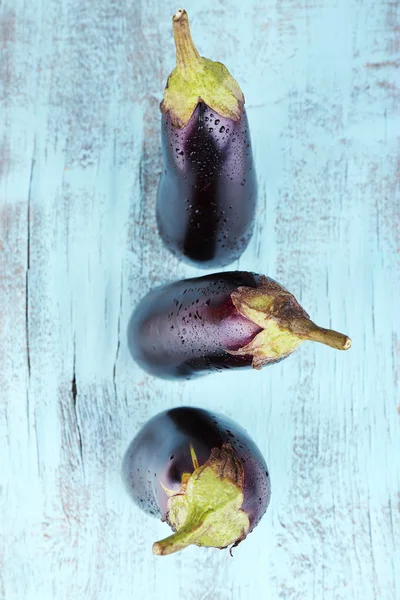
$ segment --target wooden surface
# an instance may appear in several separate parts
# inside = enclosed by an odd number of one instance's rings
[[[395,0],[242,0],[187,1],[193,34],[203,55],[225,62],[245,92],[260,188],[256,232],[247,251],[232,267],[270,274],[291,290],[318,324],[334,327],[353,337],[353,348],[345,354],[307,342],[289,359],[265,371],[215,375],[195,382],[169,383],[146,376],[129,358],[125,330],[133,306],[154,285],[199,272],[176,261],[162,246],[155,227],[155,194],[161,166],[159,100],[175,59],[170,18],[179,6],[169,1],[62,0],[0,0],[0,507],[0,596],[6,600],[176,598],[203,600],[296,599],[303,600],[400,599],[400,334],[399,55],[400,9]],[[152,542],[167,534],[167,526],[140,513],[130,502],[120,481],[121,457],[138,428],[159,410],[185,403],[215,409],[236,419],[247,428],[264,453],[272,475],[272,502],[263,522],[234,553],[193,548],[163,559],[150,554]]]

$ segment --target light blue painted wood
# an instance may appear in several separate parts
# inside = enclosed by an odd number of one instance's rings
[[[193,33],[202,54],[225,62],[245,92],[261,191],[255,235],[245,255],[232,267],[268,273],[289,288],[318,323],[344,331],[353,338],[353,348],[345,354],[307,343],[287,361],[265,371],[212,376],[194,383],[168,383],[148,377],[131,362],[125,340],[126,325],[135,302],[154,285],[198,272],[180,264],[163,248],[155,230],[154,203],[160,167],[158,103],[174,58],[170,18],[178,7],[171,2],[57,1],[25,3],[20,0],[1,0],[0,9],[0,415],[1,462],[0,595],[8,600],[32,599],[195,598],[201,600],[246,600],[252,598],[397,600],[400,596],[399,333],[400,250],[398,166],[399,104],[399,8],[396,2],[364,0],[277,1],[187,1]],[[158,410],[184,403],[216,409],[243,423],[264,452],[272,474],[273,498],[265,519],[234,554],[194,548],[167,558],[152,557],[151,543],[165,534],[168,527],[139,513],[124,493],[119,473],[122,454],[139,427]]]

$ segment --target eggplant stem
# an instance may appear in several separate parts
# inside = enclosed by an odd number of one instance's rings
[[[167,496],[168,498],[172,497],[177,494],[177,492],[173,490],[168,488],[163,484],[161,480],[159,480],[159,482],[163,490]]]
[[[173,17],[173,30],[176,49],[176,56],[177,70],[184,76],[191,71],[199,71],[203,70],[203,62],[197,49],[193,41],[190,30],[187,12],[183,9],[179,9]]]
[[[193,446],[194,445],[190,444],[190,450],[192,462],[194,470],[196,470],[199,466],[199,464],[198,459]]]
[[[153,544],[152,550],[155,555],[165,556],[179,551],[196,542],[200,538],[205,535],[210,528],[210,525],[206,525],[203,520],[196,525],[194,525],[193,521],[190,521],[178,531],[164,539]]]
[[[308,319],[299,319],[294,323],[293,332],[306,340],[318,342],[339,350],[348,350],[352,344],[352,340],[347,336],[336,331],[320,327]]]
[[[242,508],[243,501],[244,469],[230,444],[223,444],[221,448],[213,448],[207,461],[192,473],[181,492],[168,500],[165,518],[175,533],[153,545],[153,553],[159,555],[167,555],[181,550],[192,544],[200,546],[224,548],[247,536],[250,525],[249,516]]]

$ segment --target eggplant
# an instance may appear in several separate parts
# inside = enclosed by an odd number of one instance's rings
[[[314,324],[292,294],[271,278],[249,272],[233,271],[213,274],[175,282],[154,289],[141,300],[131,316],[128,327],[128,345],[133,358],[146,371],[152,375],[168,379],[183,378],[189,379],[199,375],[236,367],[260,369],[264,366],[276,363],[286,358],[305,340],[317,341],[340,350],[347,350],[351,345],[350,338],[338,332],[322,328]]]
[[[253,230],[257,193],[257,186],[252,154],[249,126],[244,106],[244,98],[240,88],[224,65],[200,56],[191,37],[187,13],[180,9],[173,17],[173,28],[176,47],[176,67],[169,76],[161,106],[163,166],[157,195],[156,212],[159,233],[168,249],[182,260],[205,268],[225,266],[238,259],[247,246]]]
[[[170,525],[175,533],[153,545],[153,552],[158,555],[166,555],[181,550],[190,545],[224,548],[238,545],[259,522],[269,505],[271,490],[268,468],[260,451],[244,429],[229,418],[199,408],[182,407],[162,412],[151,419],[134,438],[124,456],[122,470],[122,477],[129,495],[140,508],[149,514],[160,517]]]

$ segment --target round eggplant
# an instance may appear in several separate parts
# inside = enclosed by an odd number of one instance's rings
[[[243,428],[229,418],[197,408],[182,407],[162,412],[152,418],[134,438],[124,456],[122,474],[126,489],[136,504],[147,513],[160,517],[172,527],[174,534],[153,545],[153,553],[160,555],[170,554],[191,545],[224,548],[238,545],[258,523],[268,507],[271,492],[270,479],[266,463],[258,448]]]
[[[176,46],[177,66],[169,77],[162,104],[162,133],[163,169],[159,184],[156,213],[159,232],[166,246],[181,259],[205,268],[224,266],[239,258],[252,236],[257,194],[257,187],[248,122],[244,106],[244,97],[237,83],[222,64],[211,61],[200,56],[192,40],[186,11],[180,9],[172,19]]]
[[[352,341],[346,336],[331,330],[324,329],[314,324],[292,294],[271,278],[248,272],[232,271],[184,280],[165,285],[153,290],[144,297],[132,314],[128,327],[128,344],[134,360],[145,370],[155,376],[166,378],[189,378],[219,370],[240,367],[252,367],[258,370],[265,365],[277,363],[287,357],[305,340],[317,341],[341,350],[349,349]]]

